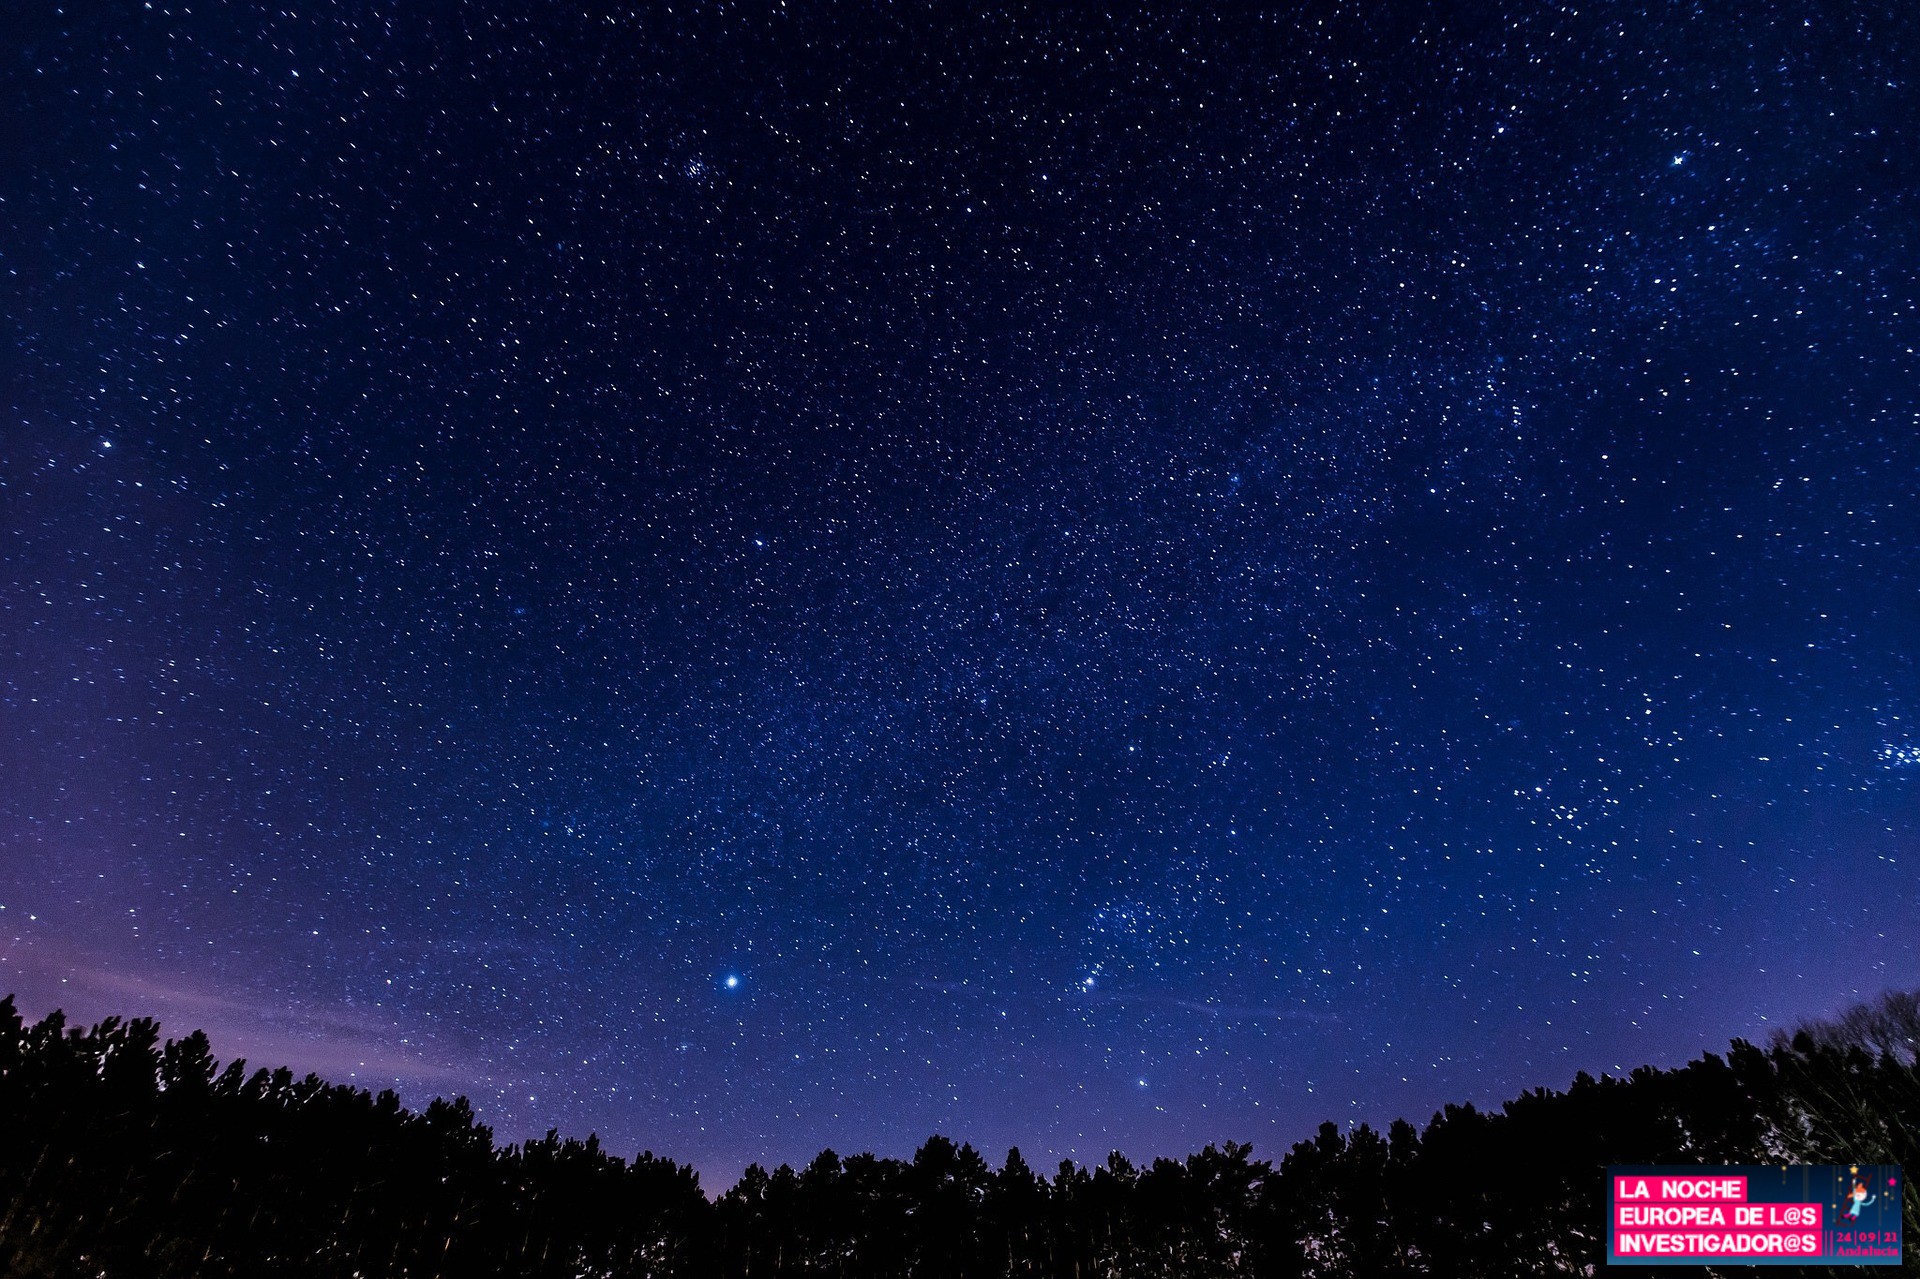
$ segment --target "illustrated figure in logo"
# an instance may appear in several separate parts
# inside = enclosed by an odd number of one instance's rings
[[[1876,1197],[1869,1194],[1867,1187],[1863,1182],[1856,1180],[1849,1197],[1850,1203],[1845,1213],[1848,1220],[1857,1222],[1862,1208],[1876,1201]]]

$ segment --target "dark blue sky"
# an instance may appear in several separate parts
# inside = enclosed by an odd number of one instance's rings
[[[463,1091],[508,1140],[554,1127],[695,1162],[710,1183],[826,1147],[902,1155],[933,1130],[1034,1160],[1176,1154],[1232,1137],[1274,1156],[1322,1119],[1376,1121],[1690,1054],[1899,985],[1920,971],[1919,173],[1913,148],[1920,13],[1912,4],[1151,6],[1110,16],[1053,6],[681,3],[617,9],[439,4],[48,6],[10,13],[0,185],[8,408],[0,427],[0,980],[32,1011],[153,1014],[234,1054],[427,1097]]]

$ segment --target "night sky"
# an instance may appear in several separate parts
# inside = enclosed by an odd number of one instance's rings
[[[441,3],[27,4],[5,14],[0,209],[5,412],[0,421],[0,981],[29,1013],[150,1014],[233,1055],[426,1100],[464,1092],[504,1141],[557,1129],[692,1162],[717,1189],[749,1162],[803,1161],[823,1147],[903,1156],[933,1131],[1035,1162],[1181,1154],[1232,1137],[1273,1158],[1324,1119],[1373,1123],[1720,1048],[1920,976],[1920,5],[1839,3],[1154,6],[677,2],[618,9]]]

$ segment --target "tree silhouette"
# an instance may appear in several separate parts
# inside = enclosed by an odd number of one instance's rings
[[[1237,1142],[1138,1167],[1118,1153],[1092,1168],[1065,1162],[1046,1180],[1014,1148],[995,1172],[971,1146],[932,1136],[907,1160],[823,1152],[802,1169],[749,1167],[733,1187],[709,1202],[692,1170],[647,1152],[630,1161],[558,1133],[501,1148],[461,1097],[409,1112],[396,1097],[216,1060],[204,1034],[163,1042],[153,1021],[113,1019],[73,1028],[58,1011],[27,1025],[9,997],[0,1012],[0,1275],[76,1279],[223,1277],[686,1276],[941,1279],[982,1276],[1112,1279],[1594,1275],[1604,1258],[1605,1166],[1620,1163],[1913,1162],[1920,1098],[1910,995],[1891,995],[1757,1047],[1741,1041],[1673,1070],[1639,1069],[1622,1078],[1577,1076],[1566,1091],[1533,1089],[1493,1111],[1448,1105],[1421,1131],[1402,1119],[1385,1131],[1327,1123],[1270,1167]]]

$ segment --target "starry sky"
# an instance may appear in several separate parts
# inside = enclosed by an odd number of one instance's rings
[[[1920,8],[1908,3],[1005,6],[800,0],[617,7],[422,3],[26,3],[7,12],[0,192],[6,410],[0,422],[0,981],[30,1013],[151,1014],[234,1055],[426,1099],[465,1092],[504,1141],[557,1129],[692,1162],[717,1189],[749,1162],[803,1161],[822,1147],[904,1155],[932,1131],[1035,1161],[1176,1155],[1231,1137],[1274,1157],[1323,1119],[1380,1122],[1693,1054],[1920,979],[1920,161]]]

